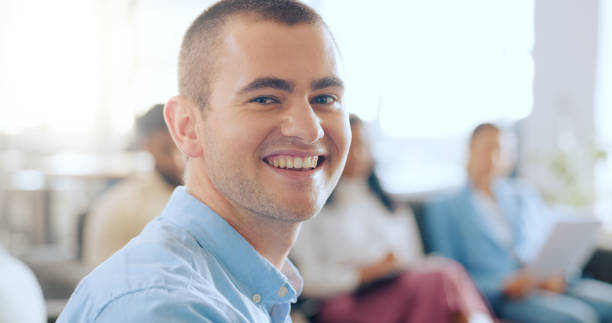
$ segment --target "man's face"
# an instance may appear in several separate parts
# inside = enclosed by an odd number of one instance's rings
[[[476,135],[470,147],[471,171],[471,176],[478,181],[489,181],[499,174],[500,170],[500,131],[493,129],[487,129]]]
[[[350,141],[350,131],[347,112],[343,106],[343,87],[339,77],[338,55],[332,39],[324,28],[306,24],[287,26],[275,22],[232,19],[226,24],[211,78],[211,92],[197,131],[203,138],[203,163],[213,188],[236,209],[283,221],[303,221],[317,213],[335,186],[344,166]]]

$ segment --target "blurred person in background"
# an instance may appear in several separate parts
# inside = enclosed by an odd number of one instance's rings
[[[521,267],[533,253],[535,243],[547,232],[544,228],[554,221],[554,217],[537,192],[525,183],[506,177],[513,164],[508,144],[513,140],[501,140],[514,137],[490,123],[478,125],[471,134],[467,172],[469,180],[461,190],[433,201],[427,206],[424,218],[426,237],[434,253],[459,261],[463,265],[501,318],[524,323],[549,322],[612,322],[612,286],[595,280],[577,279],[566,283],[565,278],[558,276],[538,280]]]
[[[12,256],[0,246],[0,323],[41,323],[46,322],[46,311],[42,291],[35,276],[27,266]]]
[[[299,237],[292,251],[292,256],[304,276],[305,284],[304,295],[308,297],[323,297],[324,301],[317,316],[317,322],[413,322],[417,323],[456,322],[492,322],[489,309],[464,269],[456,262],[444,258],[425,257],[415,219],[408,207],[400,207],[382,189],[374,171],[374,163],[361,120],[352,114],[350,121],[353,136],[347,162],[340,182],[326,205],[317,217],[304,223]]]
[[[290,323],[290,309],[302,289],[302,277],[287,257],[303,222],[318,213],[336,185],[346,161],[351,137],[347,110],[343,103],[344,91],[340,55],[330,32],[323,20],[312,8],[296,0],[222,0],[205,10],[191,25],[185,34],[179,56],[179,95],[170,98],[163,113],[175,143],[187,157],[185,185],[176,188],[161,215],[149,223],[138,236],[100,265],[81,281],[59,318],[59,322],[260,322]]]
[[[182,183],[182,179],[184,168],[184,157],[174,143],[166,125],[163,114],[164,104],[157,104],[152,107],[143,115],[136,119],[135,125],[138,147],[150,153],[154,161],[154,169],[150,172],[134,174],[113,186],[94,202],[85,221],[83,258],[87,266],[93,268],[105,260],[122,247],[131,239],[138,235],[148,222],[160,214],[171,195],[174,188]]]

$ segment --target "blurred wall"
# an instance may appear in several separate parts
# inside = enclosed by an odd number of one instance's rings
[[[594,108],[596,65],[597,60],[599,0],[535,0],[535,44],[533,54],[535,69],[534,86],[534,105],[532,115],[523,123],[524,136],[521,141],[523,157],[520,163],[521,173],[530,181],[535,183],[551,202],[564,202],[578,206],[586,205],[594,196],[593,150],[594,146]]]

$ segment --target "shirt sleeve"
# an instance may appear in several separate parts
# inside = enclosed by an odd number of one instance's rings
[[[243,315],[221,300],[210,296],[203,298],[197,297],[182,290],[173,291],[162,288],[153,288],[142,291],[134,292],[116,298],[102,309],[95,318],[93,322],[100,323],[131,322],[163,323],[168,322],[184,323],[193,322],[208,322],[212,323],[223,322],[249,322]]]

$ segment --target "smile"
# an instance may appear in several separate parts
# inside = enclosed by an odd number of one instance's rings
[[[277,155],[272,157],[265,158],[264,161],[268,164],[276,168],[286,169],[296,171],[306,171],[314,169],[321,165],[324,159],[324,156],[318,156],[318,155],[302,157]]]

